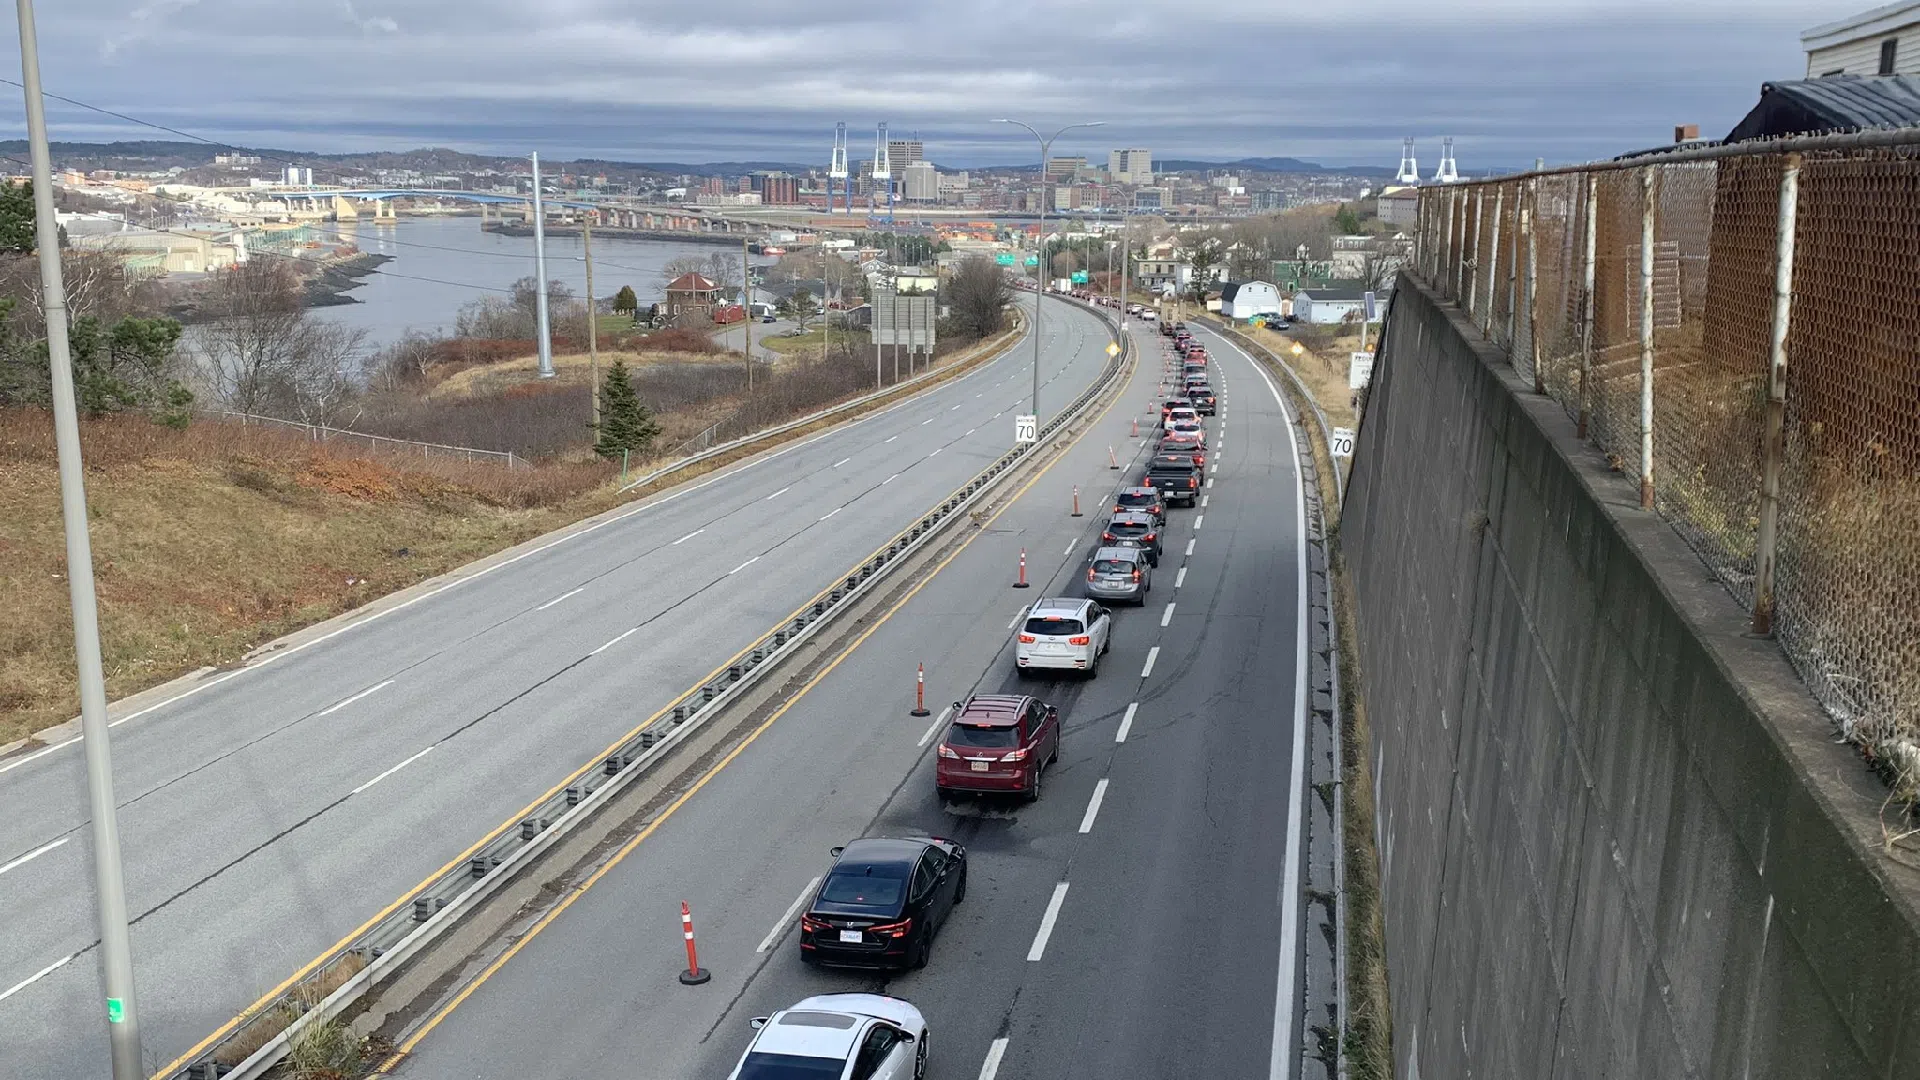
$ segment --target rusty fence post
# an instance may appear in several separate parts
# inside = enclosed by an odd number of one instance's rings
[[[1528,227],[1527,208],[1522,196],[1523,188],[1516,186],[1514,208],[1515,227],[1512,231],[1508,261],[1506,338],[1517,362],[1518,359],[1516,334],[1518,319],[1521,244]]]
[[[1657,166],[1649,165],[1642,172],[1642,212],[1640,258],[1640,399],[1639,422],[1640,472],[1640,500],[1643,510],[1654,506],[1653,427],[1654,401],[1654,258]]]
[[[1791,316],[1798,187],[1802,158],[1798,153],[1786,157],[1779,190],[1768,397],[1765,409],[1762,480],[1754,570],[1754,590],[1751,629],[1757,635],[1772,635],[1774,622],[1779,493],[1784,454],[1784,424],[1787,382],[1787,342]]]
[[[1469,242],[1463,222],[1463,256],[1460,263],[1461,282],[1459,296],[1464,304],[1467,317],[1471,323],[1474,319],[1474,307],[1476,302],[1478,278],[1472,271],[1479,252],[1479,246],[1484,218],[1484,188],[1476,188],[1472,205],[1473,230]]]
[[[1526,281],[1525,290],[1530,357],[1535,393],[1544,395],[1546,391],[1538,334],[1538,298],[1537,289],[1538,277],[1537,240],[1538,218],[1538,177],[1528,181],[1527,206],[1523,223],[1526,240]]]
[[[1489,261],[1486,269],[1488,309],[1481,323],[1483,338],[1490,339],[1496,299],[1495,283],[1499,265],[1498,257],[1504,199],[1504,185],[1496,186],[1488,248]]]
[[[1584,237],[1581,336],[1577,421],[1577,436],[1582,439],[1588,438],[1591,412],[1591,378],[1594,322],[1596,316],[1595,293],[1596,228],[1597,222],[1597,194],[1594,174],[1585,172],[1582,176],[1583,224]]]

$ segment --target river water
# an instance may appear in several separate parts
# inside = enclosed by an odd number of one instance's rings
[[[482,232],[477,217],[405,218],[391,224],[342,223],[337,234],[366,252],[392,257],[348,294],[356,303],[314,309],[316,317],[366,331],[369,350],[397,341],[408,329],[452,334],[460,307],[484,295],[504,296],[514,280],[534,275],[533,239]],[[739,258],[738,246],[622,239],[597,234],[593,241],[596,295],[610,298],[623,285],[632,285],[643,306],[661,299],[666,282],[662,269],[680,255],[706,258],[718,252]],[[548,236],[547,241],[547,278],[566,283],[579,296],[585,296],[585,269],[580,236]],[[763,266],[776,260],[754,255],[752,263]]]

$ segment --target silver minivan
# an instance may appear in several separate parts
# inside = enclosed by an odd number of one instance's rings
[[[1101,547],[1095,553],[1089,565],[1085,594],[1090,598],[1114,601],[1129,601],[1143,606],[1151,586],[1152,568],[1143,549],[1135,547]]]

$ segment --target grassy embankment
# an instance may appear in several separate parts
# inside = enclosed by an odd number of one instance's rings
[[[584,355],[561,355],[556,380],[538,380],[532,356],[447,372],[388,411],[379,430],[453,444],[504,448],[527,436],[554,441],[525,468],[398,452],[374,452],[339,441],[314,443],[293,432],[208,420],[177,432],[131,416],[85,422],[82,431],[108,693],[115,700],[199,668],[236,663],[260,644],[642,495],[615,490],[618,470],[586,449],[588,365]],[[0,623],[0,746],[71,718],[77,698],[55,459],[49,416],[35,410],[0,410],[0,590],[8,599],[8,617]],[[607,353],[602,364],[621,354],[664,429],[656,462],[720,417],[739,417],[757,427],[870,390],[869,375],[851,393],[816,365],[762,383],[751,402],[743,397],[738,355]],[[758,451],[758,445],[693,466],[662,483],[679,483]],[[953,355],[948,369],[956,373],[1005,343],[1004,337]]]

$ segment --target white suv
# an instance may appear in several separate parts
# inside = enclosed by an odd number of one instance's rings
[[[903,1000],[879,995],[850,993],[813,996],[769,1017],[755,1017],[750,1023],[757,1033],[731,1075],[734,1080],[797,1077],[854,1077],[863,1080],[923,1080],[927,1068],[928,1030],[920,1010]]]
[[[1100,658],[1109,648],[1112,622],[1111,613],[1099,604],[1087,599],[1045,598],[1032,605],[1016,639],[1016,668],[1022,673],[1036,669],[1083,670],[1090,678],[1097,673]]]

